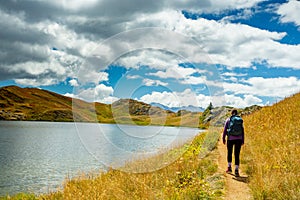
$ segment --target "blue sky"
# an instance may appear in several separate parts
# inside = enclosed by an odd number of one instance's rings
[[[0,8],[1,23],[0,86],[13,85],[24,87],[36,87],[49,90],[64,95],[83,99],[91,102],[96,101],[106,103],[110,103],[121,98],[130,98],[149,103],[158,103],[171,107],[189,106],[206,107],[211,101],[215,106],[226,105],[243,108],[254,104],[263,105],[270,105],[288,96],[300,91],[300,7],[300,1],[293,0],[289,1],[234,0],[226,1],[213,0],[198,1],[194,0],[182,1],[176,0],[150,1],[131,0],[121,1],[113,0],[33,1],[9,0],[1,3]]]

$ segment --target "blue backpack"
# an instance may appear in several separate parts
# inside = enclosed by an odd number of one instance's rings
[[[235,116],[231,116],[230,119],[229,124],[229,128],[227,130],[228,135],[238,136],[243,134],[243,120],[240,116],[234,115]]]

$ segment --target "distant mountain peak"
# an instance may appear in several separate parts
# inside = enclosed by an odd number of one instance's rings
[[[151,103],[152,106],[156,106],[161,108],[165,110],[168,110],[173,112],[177,112],[181,110],[184,110],[192,112],[203,112],[204,110],[205,109],[201,107],[191,106],[193,105],[178,107],[169,107],[159,103]]]

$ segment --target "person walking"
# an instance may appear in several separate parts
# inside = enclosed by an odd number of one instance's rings
[[[233,149],[234,147],[235,168],[235,173],[234,173],[236,177],[239,177],[240,154],[241,148],[241,147],[244,143],[244,130],[242,117],[238,116],[238,113],[236,109],[231,110],[231,117],[228,118],[225,123],[222,137],[224,146],[226,143],[226,135],[227,137],[227,155],[228,167],[226,171],[226,173],[232,173],[232,155]]]

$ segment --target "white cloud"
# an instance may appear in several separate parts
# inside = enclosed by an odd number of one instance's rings
[[[158,69],[163,70],[177,65],[181,62],[183,62],[178,59],[178,56],[169,53],[160,49],[156,50],[148,50],[142,49],[130,53],[123,56],[116,60],[115,63],[125,67],[128,68],[138,69],[141,66],[147,66],[152,69]]]
[[[116,101],[120,99],[119,98],[112,96],[107,96],[109,97],[104,97],[104,98],[98,101],[99,102],[107,104],[111,104]]]
[[[28,78],[18,78],[14,79],[16,83],[24,85],[37,86],[39,86],[44,85],[42,86],[52,85],[65,80],[65,75],[67,74],[71,75],[72,73],[69,69],[65,68],[61,63],[54,59],[49,59],[52,61],[48,62],[43,62],[43,63],[28,61],[30,62],[19,63],[12,66],[8,69],[9,72],[14,73],[23,73],[25,77],[27,76]]]
[[[155,80],[146,78],[143,80],[143,83],[147,86],[159,86],[159,85],[163,86],[167,86],[169,84],[164,82],[163,82],[159,80]]]
[[[19,78],[15,78],[16,82],[26,85],[32,85],[36,86],[43,85],[51,85],[66,80],[67,77],[74,77],[79,67],[83,61],[81,51],[89,42],[84,37],[80,36],[70,29],[65,25],[49,20],[42,21],[36,20],[28,23],[28,21],[26,13],[19,12],[18,14],[7,13],[0,8],[0,15],[3,20],[1,21],[0,26],[3,32],[3,37],[0,42],[4,45],[0,48],[0,52],[6,52],[0,56],[3,61],[0,66],[0,70],[2,74],[8,74]]]
[[[196,98],[197,98],[198,104],[193,105],[195,106],[205,108],[212,102],[214,106],[217,106],[222,105],[215,101],[215,99],[213,97],[204,95],[202,94],[198,94]],[[220,99],[219,97],[218,99]]]
[[[169,92],[155,92],[155,91],[150,94],[147,94],[141,97],[140,100],[144,102],[149,104],[152,103],[159,103],[166,106],[172,107],[176,107],[181,106],[179,98],[173,93]]]
[[[193,74],[193,73],[197,72],[197,70],[192,68],[187,68],[181,67],[177,65],[167,68],[165,71],[159,71],[154,73],[150,73],[147,75],[151,75],[156,76],[162,78],[169,78],[182,79]]]
[[[241,9],[250,8],[254,6],[258,3],[262,1],[263,0],[229,0],[225,1],[221,0],[212,0],[210,1],[211,5],[209,9],[210,12],[213,12],[226,10],[233,9],[231,10],[237,9]]]
[[[297,92],[299,92],[300,85],[300,81],[298,78],[294,77],[287,77],[269,78],[257,77],[253,77],[246,80],[245,79],[244,83],[223,83],[225,92],[232,92],[235,94],[246,94],[267,97],[284,97],[289,96]]]
[[[205,84],[209,84],[209,82],[207,81],[205,76],[198,77],[192,76],[187,76],[186,78],[179,82],[183,84],[194,85]]]
[[[278,14],[281,15],[281,19],[280,17],[281,22],[285,23],[289,22],[293,22],[294,23],[298,26],[300,26],[300,11],[299,13],[300,7],[300,1],[294,0],[290,0],[290,1],[279,6],[279,7],[277,11]]]
[[[174,78],[179,80],[181,84],[206,84],[221,87],[219,80],[214,81],[206,80],[206,77],[197,77],[192,75],[200,69],[179,67],[179,63],[189,62],[227,65],[228,68],[241,67],[253,67],[253,62],[267,62],[268,67],[283,67],[295,69],[300,69],[300,45],[291,45],[279,43],[288,33],[264,30],[243,24],[234,24],[225,19],[218,21],[200,18],[196,20],[186,19],[180,11],[185,10],[200,13],[212,13],[225,12],[236,9],[244,9],[242,16],[237,16],[238,18],[251,16],[253,7],[263,0],[208,0],[200,1],[196,0],[184,1],[175,0],[153,1],[147,1],[133,0],[129,2],[114,0],[107,1],[99,0],[89,0],[85,1],[77,0],[58,0],[48,1],[43,0],[35,2],[28,1],[24,4],[20,1],[16,2],[6,1],[0,5],[0,13],[1,19],[0,76],[1,80],[14,79],[18,84],[38,86],[55,84],[72,78],[70,84],[75,86],[93,82],[98,87],[81,91],[81,95],[89,100],[112,101],[113,89],[99,83],[108,81],[108,74],[101,71],[114,61],[128,69],[138,69],[143,65],[148,66],[152,71],[149,75],[161,78]],[[225,89],[229,94],[234,93],[234,98],[238,104],[254,102],[260,103],[259,96],[274,96],[283,97],[299,91],[299,78],[294,77],[280,78],[272,78],[252,77],[239,84],[237,77],[242,75],[226,73],[222,75],[237,83],[224,83]],[[279,5],[277,12],[280,16],[281,23],[292,22],[299,26],[300,22],[300,2],[293,0]],[[154,93],[146,97],[150,100],[155,95],[167,104],[171,105],[173,101],[167,102],[167,97],[174,101],[172,95],[179,99],[179,104],[184,97],[182,93]],[[167,85],[160,80],[144,79],[144,85]],[[96,62],[89,66],[90,56],[94,57],[98,56],[106,62],[100,63]],[[118,40],[118,35],[122,35],[122,31],[128,31],[125,40]],[[196,99],[206,102],[208,97],[196,95]],[[129,75],[128,79],[143,78]],[[143,27],[158,27],[151,30]],[[185,95],[191,97],[192,93],[186,92]]]
[[[109,77],[109,74],[105,72],[98,72],[88,68],[85,68],[81,67],[81,68],[77,75],[79,83],[82,85],[86,84],[87,83],[92,83],[97,84],[101,82],[104,82],[109,80],[108,75]]]
[[[140,79],[144,77],[137,75],[126,75],[126,78],[130,80],[131,79]]]
[[[96,86],[94,91],[95,93],[95,99],[100,99],[100,100],[113,94],[113,90],[114,91],[112,87],[108,86],[103,85],[105,84],[101,84]]]
[[[71,98],[79,98],[77,96],[72,93],[66,93],[63,95]]]
[[[227,80],[234,82],[238,82],[238,77],[244,77],[248,75],[246,74],[240,73],[228,72],[224,72],[226,73],[222,73],[221,76],[222,76],[224,81],[229,81]]]
[[[250,19],[254,14],[254,11],[251,10],[251,8],[247,8],[249,9],[245,9],[240,13],[239,13],[236,15],[232,15],[226,16],[221,19],[221,21],[225,22],[229,22],[230,23],[231,21],[238,20],[242,20],[240,19],[246,20]]]
[[[240,77],[247,76],[247,74],[240,73],[230,72],[226,72],[221,74],[223,76],[228,76],[226,77],[230,76],[229,77],[235,76],[233,77]]]
[[[114,91],[114,90],[112,87],[104,85],[105,84],[100,84],[93,88],[81,89],[76,92],[76,94],[70,94],[68,93],[64,95],[67,96],[78,98],[89,102],[93,102],[110,103],[113,101],[118,100],[118,98],[112,96]]]
[[[247,107],[253,105],[261,105],[262,101],[262,100],[257,97],[256,97],[252,95],[244,95],[244,98],[238,96],[225,94],[225,97],[226,105],[238,108],[242,108]]]
[[[273,32],[257,28],[242,24],[234,24],[221,21],[208,20],[203,18],[199,18],[196,20],[186,19],[180,12],[174,11],[163,11],[161,12],[137,17],[135,21],[128,22],[128,28],[136,28],[151,24],[151,25],[165,28],[169,30],[173,30],[180,34],[183,34],[193,38],[199,43],[199,47],[185,41],[179,41],[173,34],[168,37],[175,37],[173,40],[177,42],[168,45],[172,50],[177,48],[181,55],[186,55],[190,54],[195,56],[187,58],[191,62],[203,62],[215,64],[221,64],[226,65],[232,68],[237,66],[242,67],[252,67],[253,61],[267,61],[271,66],[280,67],[286,67],[299,69],[300,58],[296,52],[300,52],[300,45],[291,45],[278,43],[278,40],[280,40],[287,34],[284,32]],[[168,41],[162,39],[161,43],[167,43]],[[205,55],[202,51],[209,53]]]
[[[171,107],[176,107],[187,106],[192,105],[201,107],[205,107],[211,102],[211,98],[207,96],[201,94],[197,95],[190,89],[187,89],[182,92],[165,92],[167,91],[161,92],[152,92],[151,94],[147,94],[141,97],[140,100],[146,103],[159,103],[166,106]]]
[[[18,84],[29,86],[46,86],[56,84],[58,83],[57,79],[46,78],[44,79],[15,79],[14,81]]]
[[[262,100],[256,96],[248,94],[244,95],[241,97],[233,94],[229,95],[230,94],[224,94],[224,96],[207,96],[203,94],[196,94],[189,89],[187,89],[182,92],[153,92],[144,96],[139,99],[142,101],[148,103],[159,103],[169,107],[177,107],[193,105],[194,106],[205,108],[212,102],[214,106],[221,106],[226,105],[241,108],[249,106],[256,104],[257,105],[262,105]]]
[[[251,95],[244,95],[245,99],[244,97],[244,100],[247,106],[256,105],[254,104],[258,105],[262,105],[261,102],[262,104],[262,99],[259,98],[255,96]]]
[[[76,79],[71,79],[73,80],[69,80],[69,84],[74,87],[80,86],[79,85]]]
[[[71,52],[68,53],[72,55],[72,53],[76,51],[79,55],[83,57],[90,56],[99,44],[96,42],[90,40],[81,35],[80,35],[73,30],[66,26],[66,25],[54,22],[44,22],[38,24],[40,31],[50,36],[52,36],[52,45],[62,51],[67,51],[71,50],[73,51],[71,54]]]

